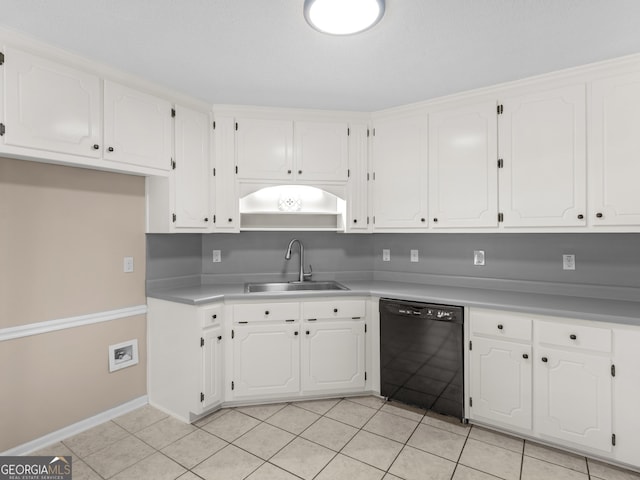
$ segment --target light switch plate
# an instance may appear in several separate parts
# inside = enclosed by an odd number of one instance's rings
[[[123,265],[123,269],[124,273],[132,273],[134,270],[134,258],[132,257],[124,257]]]
[[[474,265],[480,266],[484,266],[485,264],[485,251],[483,250],[474,250]]]
[[[419,251],[417,250],[412,249],[411,251],[410,249],[410,261],[413,262],[419,262]]]
[[[390,260],[390,249],[383,249],[382,258],[384,262],[389,262]]]

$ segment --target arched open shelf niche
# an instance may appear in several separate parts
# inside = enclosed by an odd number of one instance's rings
[[[299,185],[286,185],[268,186],[256,189],[245,184],[245,188],[241,188],[240,207],[241,221],[240,230],[245,231],[344,231],[346,214],[346,202],[341,188],[336,188],[331,191],[313,186]]]

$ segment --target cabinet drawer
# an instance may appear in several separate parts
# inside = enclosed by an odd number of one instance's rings
[[[471,325],[471,334],[476,335],[492,336],[499,338],[529,341],[532,339],[532,323],[531,318],[523,314],[494,310],[476,310],[472,309],[470,313]]]
[[[366,308],[364,300],[338,300],[334,301],[322,301],[306,302],[302,303],[303,320],[314,319],[339,318],[344,318],[365,317]]]
[[[295,302],[291,303],[272,303],[244,304],[234,305],[233,310],[233,319],[234,323],[243,322],[268,321],[297,320],[299,317],[299,303]]]
[[[201,325],[204,328],[220,324],[221,318],[222,320],[223,304],[214,305],[201,308],[199,312]]]
[[[612,337],[610,329],[565,323],[556,323],[540,321],[535,325],[537,342],[545,344],[563,347],[572,347],[602,352],[611,352],[612,344]]]

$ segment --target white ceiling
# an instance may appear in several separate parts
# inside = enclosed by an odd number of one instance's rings
[[[214,103],[372,111],[619,56],[640,52],[640,0],[387,0],[386,17],[374,28],[358,36],[332,37],[313,30],[305,22],[302,12],[303,0],[0,0],[0,25]]]

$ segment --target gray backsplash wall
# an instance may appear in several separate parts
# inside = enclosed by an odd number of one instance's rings
[[[245,232],[238,234],[207,234],[147,235],[147,279],[151,281],[171,277],[203,276],[204,281],[214,281],[218,278],[245,281],[257,278],[295,280],[298,262],[297,247],[290,262],[283,259],[287,245],[292,238],[302,239],[306,252],[306,266],[312,265],[316,278],[359,278],[404,279],[464,277],[471,280],[492,279],[640,288],[640,234],[434,234],[340,234],[328,232]],[[563,271],[562,254],[575,254],[576,271]],[[485,250],[486,266],[473,266],[473,250]],[[420,263],[410,263],[409,258],[410,249],[419,249]],[[212,263],[213,249],[222,250],[222,263]],[[391,262],[382,262],[382,248],[391,249]]]
[[[151,281],[157,281],[170,278],[184,278],[198,281],[202,271],[202,234],[146,234],[147,274],[147,284]]]
[[[372,236],[374,256],[373,267],[375,272],[394,272],[527,281],[633,287],[640,288],[640,234],[584,234],[501,234],[376,234]],[[574,271],[562,270],[562,254],[575,254],[576,267]],[[473,250],[485,250],[486,266],[473,266]],[[410,249],[419,249],[420,263],[410,263]],[[382,248],[391,249],[391,262],[382,262]]]
[[[371,276],[373,265],[373,255],[371,239],[366,235],[348,235],[329,232],[244,232],[238,235],[218,234],[203,235],[202,248],[202,273],[207,276],[220,275],[237,275],[242,278],[250,279],[256,274],[271,278],[292,280],[297,278],[299,259],[298,246],[294,247],[291,260],[285,260],[285,252],[291,239],[296,238],[302,241],[305,249],[305,271],[312,265],[315,279],[338,278],[342,276]],[[212,263],[212,253],[214,249],[222,251],[222,263]]]

